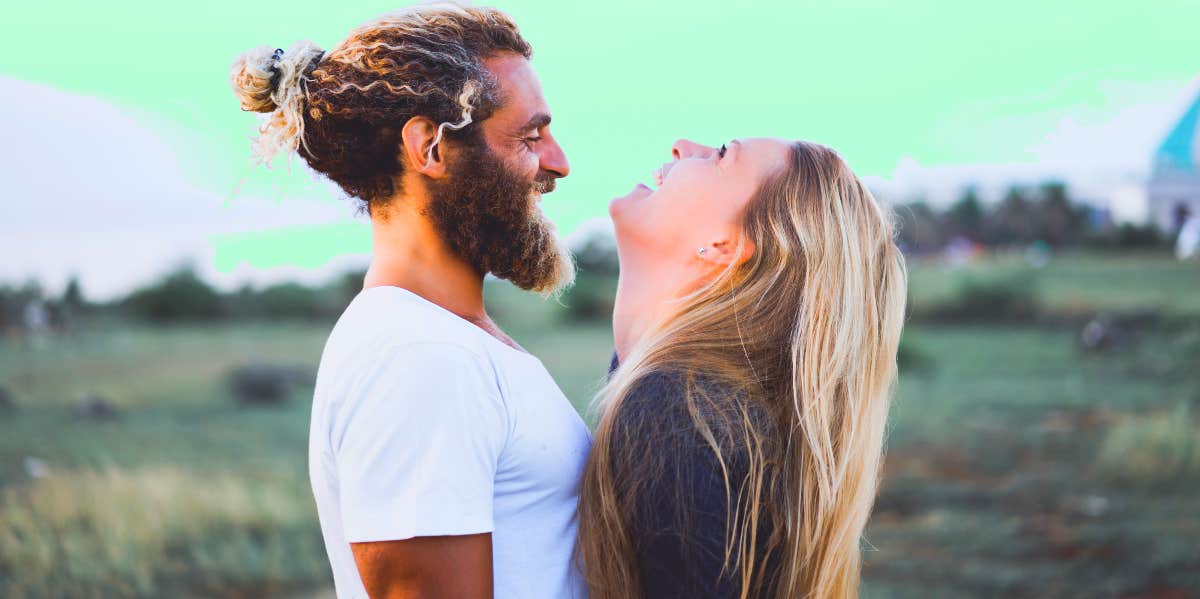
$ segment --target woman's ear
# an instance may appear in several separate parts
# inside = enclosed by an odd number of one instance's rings
[[[704,252],[698,252],[698,258],[713,265],[724,267],[733,264],[740,264],[745,262],[753,255],[755,248],[753,242],[744,236],[739,236],[734,239],[727,239],[714,242],[703,248]],[[740,251],[738,245],[739,240],[741,244]]]
[[[434,144],[438,137],[438,125],[426,117],[418,116],[409,119],[401,130],[401,151],[406,165],[414,171],[432,178],[443,178],[446,174],[445,154],[439,144]]]

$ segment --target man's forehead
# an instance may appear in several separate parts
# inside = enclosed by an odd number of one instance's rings
[[[540,82],[529,61],[518,54],[507,53],[484,60],[484,64],[497,79],[501,103],[500,107],[491,117],[506,126],[518,127],[526,125],[537,126],[548,124],[530,121],[549,120],[549,108],[543,96]]]

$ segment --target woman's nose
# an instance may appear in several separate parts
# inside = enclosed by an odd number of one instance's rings
[[[715,150],[714,148],[700,144],[684,139],[678,139],[672,146],[672,157],[677,160],[686,158],[701,157],[705,157],[711,155]]]

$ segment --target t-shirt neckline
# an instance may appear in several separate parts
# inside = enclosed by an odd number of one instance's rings
[[[473,323],[440,305],[404,287],[393,285],[378,285],[360,290],[360,295],[375,289],[386,289],[397,290],[425,305],[452,318],[456,321],[485,337],[496,345],[523,356],[537,357],[530,353],[510,346]]]

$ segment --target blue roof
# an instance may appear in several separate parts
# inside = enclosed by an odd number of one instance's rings
[[[1166,170],[1192,172],[1198,170],[1198,158],[1196,154],[1197,145],[1200,145],[1200,128],[1200,95],[1198,95],[1179,121],[1162,142],[1156,154],[1155,162],[1156,170],[1162,171]]]

